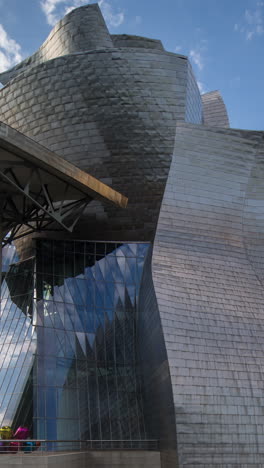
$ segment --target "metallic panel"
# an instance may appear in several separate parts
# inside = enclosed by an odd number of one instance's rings
[[[263,316],[264,296],[260,270],[262,246],[261,241],[264,185],[262,172],[263,133],[219,129],[192,125],[179,122],[177,126],[175,148],[169,176],[161,209],[155,241],[152,264],[154,285],[167,352],[173,392],[178,449],[179,466],[223,467],[248,466],[261,467],[263,462],[263,371]]]
[[[87,208],[77,228],[76,237],[85,238],[88,225],[90,238],[120,240],[148,240],[153,239],[161,201],[170,165],[174,142],[176,119],[186,119],[186,96],[190,88],[192,95],[188,101],[187,118],[196,123],[201,122],[200,97],[196,84],[188,85],[190,66],[186,57],[148,46],[148,39],[138,40],[143,47],[122,47],[122,35],[118,44],[116,35],[114,41],[118,47],[111,47],[112,40],[107,31],[109,42],[105,43],[106,28],[101,23],[101,13],[97,6],[89,5],[69,13],[55,28],[45,46],[46,52],[50,47],[51,55],[40,53],[37,61],[35,56],[16,68],[19,73],[0,90],[0,119],[94,176],[129,198],[127,210],[118,212],[115,207],[94,203]],[[84,37],[95,30],[93,47],[90,40],[82,42],[80,31],[84,28]],[[69,44],[57,49],[55,43]],[[191,113],[192,102],[194,107]]]
[[[225,104],[221,95],[219,91],[217,90],[206,93],[201,96],[202,100],[203,112],[203,124],[207,125],[225,128],[229,128],[229,120]]]
[[[152,250],[149,250],[144,267],[139,297],[138,318],[138,351],[140,359],[140,373],[143,393],[144,413],[146,425],[147,437],[151,439],[156,439],[160,440],[161,459],[163,467],[178,467],[177,456],[177,442],[174,405],[172,391],[170,371],[159,311],[152,278],[151,264],[152,254]]]

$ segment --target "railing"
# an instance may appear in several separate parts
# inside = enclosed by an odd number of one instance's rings
[[[158,440],[45,440],[29,439],[25,440],[11,439],[0,440],[0,455],[17,454],[33,454],[41,455],[50,454],[54,452],[77,452],[93,450],[145,450],[149,451],[154,450],[159,450],[159,445]]]

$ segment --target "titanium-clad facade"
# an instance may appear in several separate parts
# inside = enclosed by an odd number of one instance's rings
[[[263,132],[230,130],[225,104],[217,90],[201,96],[188,57],[167,52],[159,40],[127,35],[110,35],[97,4],[75,9],[55,26],[47,40],[33,56],[0,76],[5,86],[0,92],[0,119],[113,187],[130,198],[126,211],[93,201],[84,213],[73,237],[55,232],[20,240],[16,245],[20,260],[8,248],[2,292],[1,324],[2,366],[0,372],[2,424],[31,424],[34,436],[47,439],[136,440],[159,439],[162,468],[202,467],[207,468],[262,467],[264,454],[263,389],[263,310],[264,242]]]
[[[263,284],[255,263],[261,264],[263,204],[264,185],[260,167],[263,156],[263,133],[215,128],[178,123],[176,131],[176,143],[170,171],[159,217],[152,262],[153,279],[167,353],[171,379],[177,435],[179,466],[230,467],[248,466],[261,467],[263,463],[263,381],[262,377],[263,361]]]
[[[202,95],[203,117],[203,123],[206,125],[220,127],[225,128],[229,128],[229,120],[225,104],[221,95],[218,90],[206,93]]]
[[[109,205],[94,203],[87,210],[75,229],[75,237],[86,239],[87,226],[89,226],[89,237],[93,239],[130,240],[153,240],[160,206],[169,169],[175,136],[176,120],[186,120],[195,123],[202,123],[202,111],[201,98],[198,87],[193,77],[187,57],[165,51],[158,41],[151,41],[145,38],[134,39],[129,36],[114,36],[114,42],[106,27],[98,5],[94,4],[71,11],[53,30],[45,43],[36,54],[15,68],[12,78],[0,92],[0,120],[15,128],[106,183],[130,199],[127,209],[118,211]],[[0,75],[0,81],[6,79],[6,74]]]

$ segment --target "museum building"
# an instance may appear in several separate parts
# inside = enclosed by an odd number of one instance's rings
[[[231,129],[224,102],[218,90],[201,95],[187,56],[165,51],[160,40],[128,35],[110,35],[98,5],[91,4],[72,11],[59,22],[36,53],[0,76],[3,87],[0,91],[0,169],[3,236],[3,265],[0,326],[0,426],[29,426],[35,439],[111,441],[113,449],[120,442],[158,441],[163,468],[201,466],[210,468],[261,466],[264,452],[263,385],[264,350],[263,294],[264,266],[264,132]],[[3,194],[12,185],[7,197]]]

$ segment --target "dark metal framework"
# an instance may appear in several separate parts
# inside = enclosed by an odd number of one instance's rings
[[[2,217],[2,228],[4,236],[2,243],[3,245],[34,232],[38,232],[46,230],[61,230],[65,229],[71,233],[88,203],[93,199],[75,188],[73,201],[73,189],[69,183],[24,160],[20,160],[16,157],[15,159],[6,161],[0,160],[1,199]],[[56,186],[56,199],[54,188]],[[58,201],[58,192],[60,195]]]
[[[128,199],[91,175],[81,170],[69,162],[10,127],[0,122],[0,236],[4,245],[31,233],[49,230],[65,230],[72,232],[76,224],[89,202],[95,199],[105,202],[110,202],[125,209]]]

